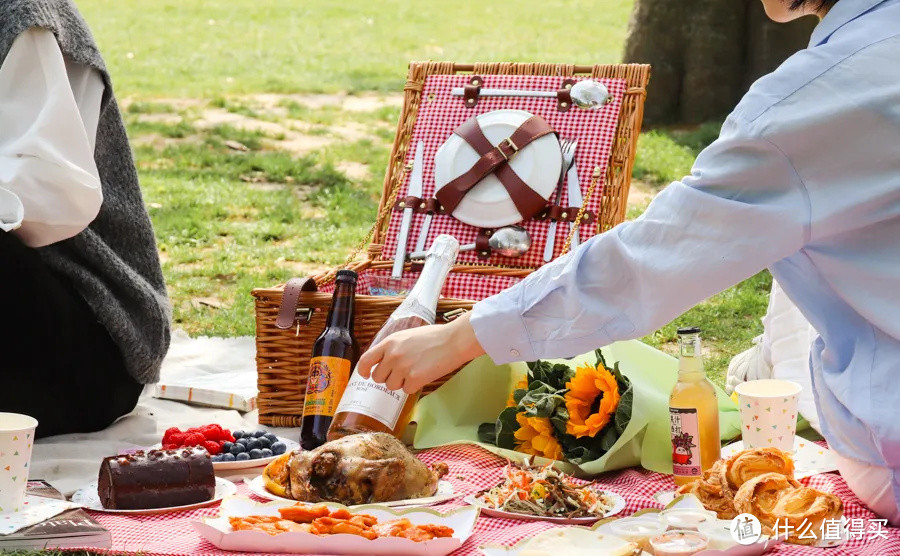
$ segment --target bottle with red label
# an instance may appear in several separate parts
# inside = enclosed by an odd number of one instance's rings
[[[357,274],[349,270],[341,270],[337,272],[332,303],[328,315],[325,329],[315,342],[311,358],[301,425],[300,442],[303,449],[311,450],[325,443],[327,434],[338,404],[346,388],[352,370],[355,366],[360,354],[359,346],[353,332],[355,291],[357,283]]]
[[[721,447],[719,425],[718,403],[715,389],[704,373],[700,340],[700,328],[679,328],[678,333],[680,351],[678,380],[670,395],[670,415],[674,482],[679,486],[700,478],[703,471],[712,466],[720,457]]]

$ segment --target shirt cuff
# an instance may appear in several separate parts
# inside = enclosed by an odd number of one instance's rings
[[[0,230],[7,232],[17,229],[20,227],[24,218],[24,207],[19,197],[13,192],[7,189],[0,187]]]
[[[522,361],[535,361],[536,357],[522,317],[522,311],[518,303],[522,288],[515,288],[480,301],[473,308],[470,321],[480,345],[497,365]]]

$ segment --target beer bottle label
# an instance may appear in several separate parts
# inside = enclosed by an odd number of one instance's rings
[[[702,470],[700,451],[699,422],[696,408],[670,408],[673,471],[674,475],[684,477],[700,477]]]
[[[393,431],[409,395],[402,390],[391,391],[383,384],[377,383],[370,379],[362,378],[359,374],[354,373],[347,386],[345,393],[340,402],[336,413],[353,412],[365,415],[377,420]]]
[[[310,415],[333,416],[337,405],[347,386],[350,373],[351,361],[342,358],[325,356],[311,358],[310,368],[304,405],[304,416]]]

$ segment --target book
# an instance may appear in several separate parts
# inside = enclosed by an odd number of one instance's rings
[[[75,508],[61,513],[45,521],[29,526],[7,535],[0,536],[0,551],[24,548],[33,549],[83,547],[110,548],[112,543],[110,532],[81,508]],[[28,480],[26,494],[49,498],[65,500],[65,496],[47,482],[42,480]]]

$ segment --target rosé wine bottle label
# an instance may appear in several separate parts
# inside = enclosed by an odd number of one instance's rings
[[[700,452],[698,415],[696,408],[670,408],[673,472],[675,476],[697,478],[701,476],[702,470]]]

